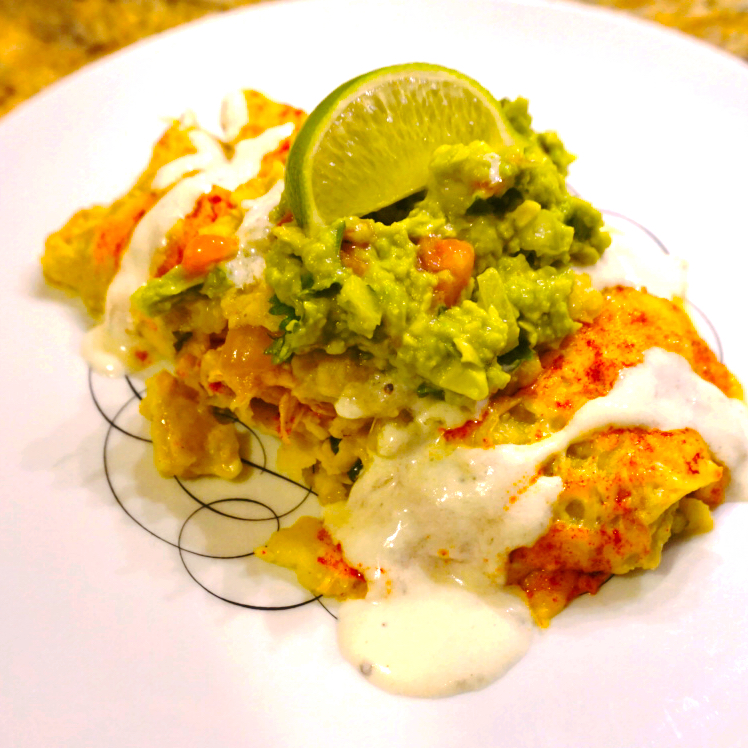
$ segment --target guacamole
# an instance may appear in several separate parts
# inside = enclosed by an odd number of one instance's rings
[[[542,347],[552,346],[579,327],[570,303],[578,279],[570,264],[592,264],[610,243],[599,212],[586,202],[568,192],[564,180],[571,157],[554,133],[533,133],[525,99],[501,103],[518,135],[515,144],[494,149],[482,142],[442,146],[434,152],[425,190],[391,207],[368,216],[351,216],[314,230],[305,230],[287,216],[283,199],[275,215],[278,220],[266,258],[266,280],[275,293],[270,311],[282,317],[281,334],[267,350],[276,364],[313,350],[362,356],[422,394],[481,400],[507,385],[517,359]]]

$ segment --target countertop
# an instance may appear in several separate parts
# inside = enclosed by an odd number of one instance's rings
[[[94,60],[144,37],[203,16],[263,0],[23,0],[0,0],[0,116],[50,83]],[[607,6],[682,30],[748,60],[748,0],[585,0],[590,4]]]

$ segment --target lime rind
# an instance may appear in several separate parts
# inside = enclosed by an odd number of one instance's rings
[[[506,118],[498,101],[480,84],[459,72],[441,66],[423,63],[411,63],[374,70],[344,83],[327,96],[314,110],[303,126],[289,154],[286,178],[286,200],[297,222],[304,228],[326,225],[339,218],[365,215],[418,191],[426,185],[428,165],[434,150],[441,145],[483,140],[493,146],[510,145],[519,139]]]

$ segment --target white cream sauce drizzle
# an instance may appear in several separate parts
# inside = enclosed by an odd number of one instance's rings
[[[519,634],[524,624],[514,611],[491,604],[492,616],[477,602],[456,612],[451,604],[439,602],[449,577],[466,587],[460,591],[480,598],[481,579],[501,584],[507,553],[516,546],[531,544],[547,529],[553,502],[562,488],[560,478],[537,477],[539,468],[547,459],[587,433],[609,426],[638,426],[668,430],[690,427],[701,433],[717,460],[729,467],[732,476],[727,498],[733,500],[748,496],[748,410],[743,402],[728,398],[719,389],[699,377],[682,357],[655,347],[646,352],[644,364],[624,370],[609,395],[585,403],[563,430],[534,445],[502,445],[491,450],[460,448],[442,459],[432,459],[433,446],[420,444],[393,458],[378,457],[353,487],[346,509],[329,513],[329,524],[336,539],[342,543],[349,561],[363,570],[370,585],[366,600],[344,602],[340,612],[339,642],[343,656],[385,690],[419,696],[445,695],[482,686],[504,672],[496,664],[493,616],[502,617],[511,633],[506,635],[501,662],[508,667],[519,658],[527,640]],[[476,630],[472,637],[454,639],[454,647],[463,647],[464,661],[457,650],[444,659],[442,649],[456,614],[462,627]],[[445,669],[436,682],[431,676],[437,659]],[[423,600],[427,591],[436,596],[433,607]],[[461,662],[471,663],[468,678]],[[484,625],[489,627],[485,637],[479,633]],[[448,551],[450,561],[444,562],[444,550]]]
[[[83,342],[83,355],[95,371],[112,376],[120,376],[126,372],[132,336],[129,331],[132,327],[130,300],[133,293],[148,280],[150,264],[155,251],[164,244],[168,232],[178,220],[190,212],[199,196],[209,192],[215,185],[231,191],[258,175],[263,156],[272,151],[293,132],[293,123],[286,124],[269,129],[256,138],[240,141],[236,146],[234,157],[229,161],[215,138],[200,130],[190,134],[198,153],[178,159],[159,170],[154,181],[168,185],[171,179],[190,172],[198,162],[202,165],[198,173],[180,180],[148,211],[138,224],[121,261],[120,269],[108,289],[104,321],[88,333]],[[178,165],[173,169],[166,169],[174,164]]]
[[[227,141],[232,141],[240,134],[241,130],[249,121],[249,115],[245,96],[243,91],[237,91],[226,96],[221,103],[220,124]]]
[[[167,163],[158,170],[152,181],[151,187],[155,190],[163,190],[170,187],[191,172],[204,171],[226,162],[223,150],[220,144],[211,134],[199,129],[193,129],[187,134],[196,152],[185,155]]]
[[[270,213],[278,205],[284,186],[284,180],[279,180],[266,194],[252,200],[243,201],[241,206],[245,213],[243,220],[235,234],[240,246],[240,250],[235,257],[225,263],[223,267],[229,279],[237,288],[249,287],[263,276],[265,268],[264,250],[273,224],[270,219]]]
[[[420,398],[413,391],[402,384],[392,380],[391,371],[372,376],[367,382],[352,384],[346,387],[334,404],[336,413],[342,417],[351,419],[380,417],[383,411],[383,407],[391,402],[397,402],[396,415],[399,410],[407,409],[420,426],[426,427],[429,423],[448,428],[455,428],[480,415],[487,404],[487,400],[477,401],[471,406],[454,405],[430,398]],[[383,389],[387,383],[394,389],[389,394]]]
[[[278,205],[284,188],[284,180],[279,180],[267,193],[253,200],[246,200],[242,204],[245,214],[242,222],[236,232],[237,239],[243,248],[246,244],[265,240],[268,236],[272,227],[269,216],[270,212]]]
[[[685,261],[670,254],[666,254],[644,230],[623,219],[613,216],[606,216],[606,225],[611,237],[611,243],[596,264],[590,267],[574,266],[576,272],[585,272],[590,275],[593,287],[599,290],[618,285],[646,288],[649,293],[665,298],[679,297],[685,298],[687,285],[686,281],[687,265]]]

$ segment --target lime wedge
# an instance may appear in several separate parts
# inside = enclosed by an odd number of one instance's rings
[[[287,162],[286,179],[286,199],[295,218],[302,227],[321,226],[343,217],[361,216],[389,205],[424,188],[427,180],[429,162],[435,149],[441,145],[484,141],[491,145],[511,144],[518,138],[495,98],[477,82],[459,72],[433,64],[411,63],[378,69],[355,78],[337,88],[320,103],[305,122],[293,145]]]

